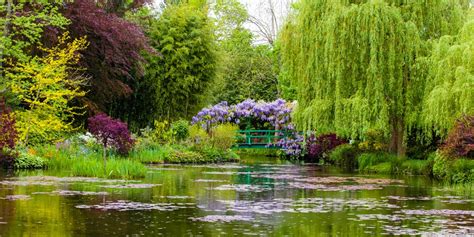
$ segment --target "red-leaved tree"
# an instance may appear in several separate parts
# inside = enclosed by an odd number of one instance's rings
[[[474,116],[464,116],[456,121],[454,128],[450,132],[441,150],[449,157],[459,157],[474,158]]]
[[[133,91],[131,86],[137,76],[141,75],[143,70],[141,66],[145,61],[141,54],[142,50],[153,51],[148,45],[146,37],[139,26],[120,17],[113,12],[109,12],[100,7],[94,0],[77,0],[65,5],[63,12],[64,16],[72,21],[68,28],[73,37],[79,37],[86,36],[90,46],[82,52],[82,56],[80,64],[91,78],[85,102],[92,111],[107,111],[108,107],[114,100],[123,98],[131,95]]]
[[[112,118],[104,114],[99,114],[95,116],[88,119],[88,129],[90,133],[94,136],[103,147],[104,169],[106,165],[106,154],[107,148],[115,148],[119,154],[123,155],[127,155],[133,146],[134,142],[129,132],[127,124],[120,121]]]
[[[15,119],[9,108],[7,107],[3,98],[0,98],[0,165],[8,168],[13,166],[14,161],[16,157],[16,153],[12,150],[15,148],[18,137],[17,131],[15,127]]]

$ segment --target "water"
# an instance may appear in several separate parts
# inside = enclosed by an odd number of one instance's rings
[[[474,198],[469,190],[452,190],[435,183],[428,178],[412,176],[396,177],[351,174],[342,172],[334,168],[326,168],[314,165],[303,165],[269,159],[247,159],[239,164],[205,165],[170,165],[150,167],[147,177],[143,180],[129,181],[104,180],[89,178],[66,178],[61,174],[46,171],[20,172],[14,175],[0,174],[0,236],[244,236],[372,236],[395,235],[452,236],[474,236]]]

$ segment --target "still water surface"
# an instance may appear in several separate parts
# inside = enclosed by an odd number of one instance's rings
[[[400,235],[449,236],[474,236],[474,199],[471,191],[446,188],[424,177],[410,176],[397,177],[351,174],[334,169],[308,164],[297,164],[269,159],[255,159],[245,158],[241,163],[213,165],[175,165],[151,166],[146,179],[133,181],[107,180],[88,178],[73,178],[47,171],[23,172],[12,174],[0,174],[0,236],[245,236],[367,236]]]

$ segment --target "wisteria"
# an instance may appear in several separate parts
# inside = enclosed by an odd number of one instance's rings
[[[295,127],[291,122],[291,115],[294,105],[282,99],[278,99],[274,101],[270,102],[259,101],[257,102],[251,99],[248,99],[236,105],[230,105],[224,101],[217,104],[211,107],[205,108],[192,118],[192,124],[199,124],[207,131],[218,124],[227,123],[231,123],[240,124],[244,121],[255,120],[265,123],[269,123],[276,130],[283,130],[292,136],[280,140],[275,144],[267,144],[270,146],[276,146],[282,148],[286,155],[293,156],[300,156],[303,150],[302,147],[303,137],[295,131]]]
[[[256,102],[252,99],[248,99],[236,105],[228,105],[228,103],[224,101],[217,104],[211,107],[205,108],[192,118],[192,124],[200,124],[204,129],[208,129],[219,124],[229,122],[239,124],[246,119],[255,119],[263,122],[267,122],[277,129],[284,129],[293,130],[294,128],[293,124],[291,124],[291,114],[293,107],[293,103],[288,103],[282,99],[278,99],[272,102],[266,102],[262,101]]]

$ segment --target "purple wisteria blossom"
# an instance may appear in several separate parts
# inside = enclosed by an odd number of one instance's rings
[[[259,101],[257,102],[251,99],[248,99],[236,105],[228,105],[228,103],[224,101],[217,104],[211,107],[205,108],[192,118],[192,124],[199,124],[208,131],[213,127],[223,123],[232,123],[239,124],[243,121],[248,121],[249,119],[253,119],[268,123],[277,130],[285,131],[288,136],[274,144],[268,144],[268,146],[276,146],[281,148],[288,156],[300,156],[302,153],[302,148],[303,136],[295,131],[295,127],[291,122],[291,115],[294,105],[282,99],[278,99],[274,101],[270,102]]]

